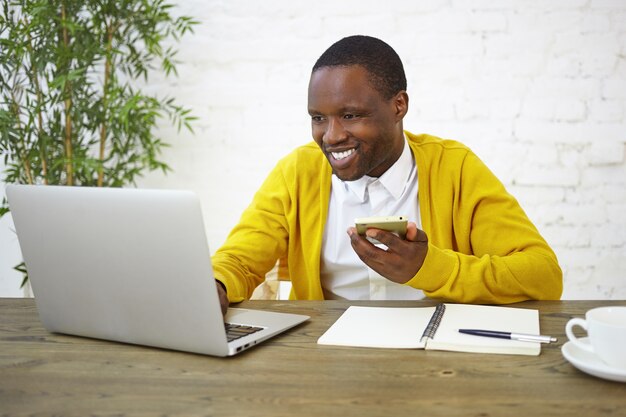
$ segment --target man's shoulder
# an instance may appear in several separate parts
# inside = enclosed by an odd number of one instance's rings
[[[415,134],[405,131],[407,137],[410,145],[414,150],[418,149],[424,152],[435,152],[458,151],[465,153],[472,151],[467,146],[460,142],[453,140],[440,138],[436,136],[423,133],[424,134]]]
[[[325,156],[319,147],[314,141],[306,144],[299,146],[286,155],[278,162],[277,167],[285,175],[289,177],[301,177],[320,176],[320,170],[326,169],[330,170],[330,166],[327,161]]]
[[[466,166],[468,162],[477,162],[478,158],[469,147],[460,142],[453,140],[440,138],[432,135],[424,134],[416,135],[406,131],[407,137],[419,170],[423,172],[441,172],[441,170],[448,172],[459,172]]]
[[[286,166],[296,165],[300,167],[305,166],[312,166],[319,170],[319,164],[327,159],[326,158],[317,144],[313,141],[297,147],[284,157],[281,159],[280,164]]]
[[[320,148],[314,141],[309,142],[303,145],[299,146],[293,150],[292,154],[296,154],[301,155],[307,157],[314,157],[323,159],[325,157]]]

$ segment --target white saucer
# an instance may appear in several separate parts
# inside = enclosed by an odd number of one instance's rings
[[[617,369],[609,366],[603,362],[594,354],[581,349],[572,343],[567,341],[562,347],[562,355],[574,366],[584,372],[597,377],[609,380],[621,382],[626,382],[626,369]],[[578,339],[585,343],[589,343],[587,337]]]

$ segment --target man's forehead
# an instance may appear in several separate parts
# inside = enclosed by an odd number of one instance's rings
[[[370,75],[364,67],[357,65],[350,66],[341,66],[323,67],[316,70],[311,74],[309,85],[309,96],[314,95],[326,96],[330,95],[334,95],[346,90],[356,90],[360,89],[369,90],[376,90],[371,82]]]
[[[311,75],[311,79],[315,78],[324,77],[337,77],[349,75],[361,75],[366,78],[369,78],[371,75],[367,69],[363,66],[358,64],[354,64],[350,65],[340,65],[326,66],[320,67],[312,71]]]
[[[379,92],[373,88],[366,77],[352,77],[348,74],[343,73],[338,76],[335,74],[320,74],[320,77],[312,80],[309,87],[308,98],[308,107],[310,112],[333,113],[339,113],[348,111],[361,111],[379,105],[382,98]]]

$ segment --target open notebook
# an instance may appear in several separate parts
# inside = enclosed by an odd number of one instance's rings
[[[344,313],[318,340],[318,344],[331,345],[383,348],[423,349],[468,352],[531,355],[540,355],[540,343],[501,339],[462,334],[457,331],[462,328],[481,329],[531,334],[539,334],[539,315],[537,310],[516,308],[460,304],[441,304],[436,307],[408,307],[400,308],[351,306]]]

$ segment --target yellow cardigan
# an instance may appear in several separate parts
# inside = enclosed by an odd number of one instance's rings
[[[477,156],[460,143],[427,135],[416,135],[406,132],[417,165],[421,224],[429,239],[428,253],[422,267],[414,277],[405,284],[423,290],[427,296],[447,301],[467,303],[509,303],[532,299],[559,299],[562,292],[562,273],[555,255],[516,201]],[[318,146],[312,142],[297,149],[280,161],[267,178],[222,247],[215,254],[212,259],[215,277],[225,285],[231,302],[238,302],[249,297],[278,259],[287,259],[288,275],[292,282],[291,299],[324,299],[320,279],[320,262],[322,239],[327,217],[331,185],[331,168]]]

